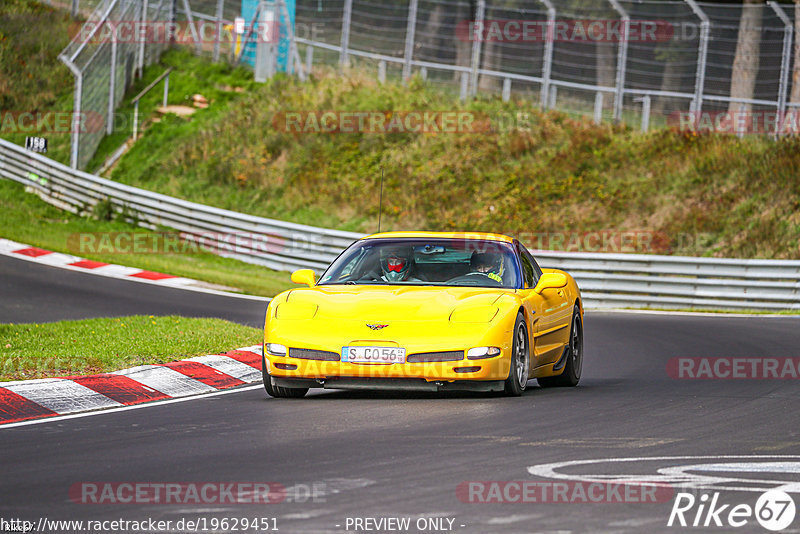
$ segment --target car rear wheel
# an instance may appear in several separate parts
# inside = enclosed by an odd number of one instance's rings
[[[573,387],[577,385],[581,377],[583,356],[583,332],[581,316],[578,306],[576,305],[573,312],[570,337],[567,358],[563,371],[560,375],[551,377],[543,377],[536,379],[541,387]]]
[[[510,365],[509,374],[505,382],[505,394],[509,396],[519,396],[525,391],[528,379],[529,371],[529,343],[527,329],[523,315],[518,313],[514,328],[511,360]]]
[[[262,356],[262,375],[263,383],[266,393],[272,397],[279,398],[301,398],[308,392],[308,388],[292,388],[272,385],[270,376],[267,371],[266,366],[266,358]]]

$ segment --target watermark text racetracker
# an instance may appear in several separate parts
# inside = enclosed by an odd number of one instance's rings
[[[667,375],[674,379],[683,379],[754,380],[764,380],[771,379],[775,380],[800,379],[800,357],[676,357],[670,359],[667,364]]]
[[[491,114],[464,110],[452,110],[386,110],[382,111],[356,110],[297,110],[276,112],[273,116],[272,125],[276,131],[293,134],[431,134],[467,134],[501,132],[517,130],[530,132],[533,119],[532,115],[524,112]]]
[[[263,532],[280,531],[277,517],[245,516],[219,517],[204,517],[196,516],[177,519],[157,519],[150,517],[138,519],[74,520],[51,519],[46,517],[41,517],[34,521],[18,518],[0,518],[0,532],[18,532],[22,533],[35,532],[53,533],[70,532],[82,532],[104,534],[127,532],[138,533],[160,533],[218,531],[238,531]]]
[[[306,240],[298,241],[289,236],[264,233],[232,232],[199,232],[195,233],[179,232],[145,232],[86,232],[70,234],[67,239],[67,247],[70,252],[83,255],[88,254],[192,254],[204,252],[216,254],[248,254],[269,253],[273,254],[282,252],[291,245],[296,249],[309,245]]]
[[[172,43],[190,45],[201,43],[234,43],[243,36],[249,35],[252,42],[260,43],[278,43],[281,37],[281,29],[277,22],[260,23],[254,32],[248,25],[227,21],[222,22],[199,20],[193,22],[162,20],[105,20],[81,22],[71,29],[70,35],[78,35],[80,41],[93,44],[108,43],[138,43],[153,44]],[[324,23],[309,23],[297,22],[294,27],[295,37],[318,41],[324,39]]]
[[[456,495],[461,502],[472,504],[479,503],[504,503],[523,504],[546,503],[583,503],[640,504],[669,502],[674,494],[673,488],[666,484],[640,484],[633,482],[613,483],[570,481],[558,482],[540,482],[525,480],[516,481],[464,481],[457,486]]]

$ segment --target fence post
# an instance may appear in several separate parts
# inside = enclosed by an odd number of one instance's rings
[[[649,130],[649,124],[651,104],[651,99],[650,95],[644,95],[643,97],[635,99],[635,101],[642,101],[642,107],[641,131],[645,133]]]
[[[510,98],[511,88],[511,78],[505,78],[503,82],[502,95],[502,99],[504,102],[508,102]]]
[[[701,27],[697,66],[694,98],[692,104],[692,112],[699,114],[702,110],[705,74],[706,70],[708,46],[710,30],[710,20],[701,8],[696,4],[695,0],[685,0],[694,13],[701,21]]]
[[[385,83],[386,79],[386,69],[387,65],[385,60],[380,60],[378,64],[378,80],[381,84]]]
[[[217,0],[216,13],[216,26],[215,39],[213,51],[213,61],[218,63],[220,52],[220,43],[222,26],[223,20],[224,0]]]
[[[545,46],[543,58],[542,86],[540,94],[540,105],[543,109],[547,109],[548,95],[550,85],[552,70],[552,63],[554,44],[554,34],[556,11],[550,0],[540,0],[545,6],[548,12],[547,29],[545,36]]]
[[[476,19],[474,22],[480,29],[479,37],[473,41],[471,64],[471,71],[470,88],[469,92],[470,96],[475,96],[477,93],[478,77],[481,57],[482,43],[484,33],[484,29],[485,10],[486,4],[485,0],[478,0],[477,6]],[[473,36],[476,34],[473,32]]]
[[[555,109],[557,100],[558,89],[558,85],[551,85],[548,94],[548,109]]]
[[[778,119],[776,122],[775,137],[779,136],[786,110],[786,106],[789,70],[791,58],[791,49],[793,34],[793,28],[792,23],[783,10],[775,1],[769,1],[768,4],[775,12],[784,24],[783,48],[777,102],[777,107]]]
[[[404,82],[408,80],[411,74],[416,24],[417,20],[418,0],[411,0],[409,7],[404,55],[403,76],[403,80]]]
[[[79,9],[79,0],[72,0],[71,5],[71,16],[75,19],[78,15]]]
[[[469,86],[469,82],[470,76],[468,72],[462,70],[460,81],[460,99],[462,102],[466,100],[468,95]]]
[[[344,67],[348,64],[348,57],[349,37],[352,15],[352,0],[344,0],[344,6],[342,24],[341,42],[340,65]]]
[[[604,95],[602,91],[597,91],[595,94],[594,113],[593,120],[595,124],[600,124],[602,121],[602,115],[604,99]]]
[[[619,122],[622,117],[622,112],[626,72],[627,54],[629,38],[630,22],[630,17],[617,0],[609,0],[612,6],[619,15],[623,26],[622,36],[619,45],[617,61],[616,84],[616,89],[614,101],[614,110],[613,114],[615,122]]]
[[[75,76],[75,88],[73,110],[72,130],[71,135],[70,162],[70,167],[74,169],[78,169],[79,150],[80,142],[80,126],[83,121],[81,119],[81,106],[83,87],[83,75],[74,64],[70,63],[67,65],[73,72]]]
[[[192,14],[191,7],[188,2],[188,0],[182,0],[183,5],[186,16],[192,36],[195,41],[195,45],[196,51],[199,55],[202,51],[202,45],[201,38],[199,34],[198,30],[194,23],[194,19]]]
[[[143,23],[140,28],[138,54],[138,78],[141,79],[143,75],[145,48],[145,44],[147,28],[148,14],[149,5],[148,4],[149,0],[143,0],[142,7],[142,13],[141,20]]]
[[[109,86],[106,123],[106,133],[109,135],[113,133],[114,121],[115,98],[116,84],[117,58],[118,49],[117,44],[118,37],[116,27],[112,31],[112,37],[110,61],[110,67]]]
[[[313,64],[313,53],[314,47],[310,44],[306,46],[305,61],[306,59],[306,71],[310,74],[312,70]]]

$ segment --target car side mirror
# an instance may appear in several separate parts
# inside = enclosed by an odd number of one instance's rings
[[[552,289],[561,288],[567,285],[567,279],[565,275],[561,273],[543,273],[537,284],[533,289],[535,293],[540,294],[546,289]]]
[[[309,286],[309,287],[313,287],[316,283],[314,270],[309,269],[299,269],[301,270],[294,271],[291,276],[291,282],[298,284],[305,284]]]

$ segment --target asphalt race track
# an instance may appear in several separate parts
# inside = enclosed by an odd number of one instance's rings
[[[173,314],[194,317],[217,317],[256,327],[262,326],[266,302],[233,298],[99,276],[35,263],[6,256],[0,254],[0,293],[2,300],[0,307],[0,323],[48,322],[99,317],[113,317],[139,314],[168,315]]]
[[[654,476],[663,467],[726,463],[727,467],[707,467],[723,478],[729,475],[762,480],[736,486],[762,488],[764,479],[793,480],[795,501],[800,505],[800,469],[783,460],[800,453],[800,380],[688,380],[669,377],[668,360],[678,357],[800,357],[800,320],[794,318],[719,317],[588,312],[585,321],[585,362],[581,386],[572,390],[538,388],[533,380],[520,399],[467,394],[364,393],[313,391],[304,399],[268,399],[260,387],[135,409],[0,429],[0,519],[69,520],[206,520],[207,532],[234,532],[233,527],[211,528],[212,518],[273,518],[280,532],[582,532],[605,533],[683,531],[729,532],[732,528],[666,528],[674,496],[656,502],[590,503],[573,496],[565,502],[472,503],[462,490],[472,481],[554,482],[528,472],[530,466],[578,460],[635,459],[564,467],[560,472],[574,474]],[[227,318],[254,325],[260,323],[264,304],[96,277],[0,258],[0,322],[40,320],[135,313],[179,313]],[[82,483],[279,483],[289,490],[279,504],[181,503],[89,504],[73,497]],[[781,456],[767,469],[730,467],[731,459],[652,459],[656,457],[725,456]],[[722,490],[720,501],[754,505],[760,492]],[[366,518],[409,518],[409,530],[377,529]],[[768,532],[753,519],[736,532]],[[800,516],[784,532],[800,532]]]

